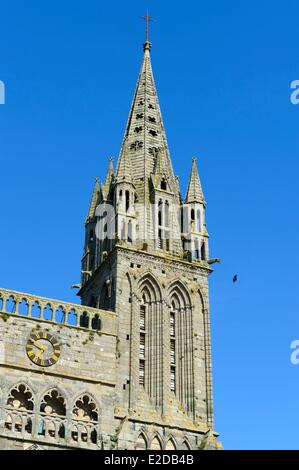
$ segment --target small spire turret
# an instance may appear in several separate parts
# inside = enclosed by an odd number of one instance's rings
[[[100,193],[100,189],[99,180],[100,179],[96,178],[92,195],[88,212],[86,219],[86,224],[95,217],[95,213],[98,203],[99,205]]]
[[[114,175],[113,158],[111,155],[109,158],[109,163],[107,172],[106,177],[105,184],[110,184],[112,179],[113,179]]]
[[[192,167],[188,186],[185,203],[187,204],[191,203],[195,203],[195,202],[204,204],[205,206],[205,201],[198,172],[197,163],[197,158],[193,156],[192,161]]]

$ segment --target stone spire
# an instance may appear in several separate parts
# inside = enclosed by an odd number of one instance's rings
[[[197,165],[196,161],[197,161],[196,157],[193,157],[192,162],[192,168],[189,181],[186,197],[185,203],[191,203],[195,202],[202,203],[205,205],[205,200],[203,194],[201,185],[199,177]]]
[[[105,181],[105,183],[101,185],[101,187],[103,198],[103,199],[108,201],[111,190],[111,183],[113,182],[114,178],[113,158],[111,157],[109,157],[109,163]]]
[[[161,167],[162,167],[170,190],[174,195],[173,203],[179,204],[180,202],[175,178],[171,162],[168,145],[152,70],[150,52],[151,48],[151,44],[147,39],[143,47],[144,51],[142,63],[127,123],[119,159],[118,168],[120,169],[124,155],[127,162],[130,161],[132,178],[138,203],[138,233],[139,239],[147,241],[151,237],[155,230],[151,212],[150,201],[153,196],[151,192],[151,181],[155,173],[158,152],[160,149]],[[127,147],[127,155],[124,154]]]
[[[113,161],[113,157],[109,157],[109,163],[107,172],[106,177],[105,184],[110,184],[112,179],[114,175]]]
[[[154,171],[156,156],[158,149],[162,149],[162,155],[164,160],[163,165],[169,177],[174,180],[174,175],[171,162],[160,108],[152,70],[150,55],[151,43],[147,41],[144,44],[144,54],[141,68],[127,124],[124,138],[120,154],[120,160],[125,151],[124,147],[128,146],[128,153],[127,158],[131,160],[132,175],[135,181],[140,183],[137,186],[137,192],[144,194],[146,181]]]
[[[87,223],[94,218],[96,209],[99,203],[100,195],[100,189],[99,182],[98,178],[96,178],[92,196],[88,212],[86,219],[86,223]]]

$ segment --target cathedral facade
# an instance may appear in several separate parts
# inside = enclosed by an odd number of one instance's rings
[[[105,181],[101,184],[96,180],[85,224],[85,240],[79,289],[81,305],[73,304],[0,288],[0,449],[126,449],[130,450],[221,449],[214,430],[208,281],[213,260],[209,259],[208,236],[205,220],[206,205],[198,173],[196,158],[192,160],[190,177],[186,197],[182,198],[177,177],[174,175],[152,70],[150,57],[151,43],[146,40],[142,64],[116,169],[110,159]]]

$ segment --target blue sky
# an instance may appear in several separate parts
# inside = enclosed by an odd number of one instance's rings
[[[298,53],[298,31],[299,3],[294,1],[228,1],[174,3],[169,1],[98,2],[93,0],[65,2],[50,0],[25,2],[13,0],[0,5],[0,79],[6,84],[6,104],[0,107],[1,210],[0,285],[4,287],[77,302],[70,285],[79,281],[85,217],[95,176],[104,177],[109,154],[117,158],[141,61],[144,26],[139,18],[148,9],[157,20],[151,27],[152,62],[175,172],[179,175],[183,192],[186,186],[193,154],[197,156],[200,174],[207,202],[207,218],[211,255],[222,259],[210,279],[215,414],[216,428],[226,449],[299,449],[298,427],[299,411],[298,401],[299,367],[290,363],[290,342],[299,338],[298,256],[298,203],[299,107],[290,103],[290,82],[299,78]],[[236,272],[240,277],[235,285],[231,279]]]

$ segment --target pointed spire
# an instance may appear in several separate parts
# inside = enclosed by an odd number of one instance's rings
[[[86,223],[87,223],[95,216],[95,212],[98,205],[99,204],[100,190],[99,182],[98,178],[96,178],[92,196],[88,212],[86,219]]]
[[[106,176],[105,184],[110,184],[111,181],[114,175],[113,161],[113,157],[109,157],[109,164]]]
[[[173,194],[173,202],[179,204],[180,200],[179,188],[173,170],[168,145],[152,70],[150,50],[150,43],[146,39],[141,69],[138,78],[137,84],[127,123],[119,158],[118,168],[123,166],[122,157],[130,161],[132,178],[135,194],[138,201],[139,235],[141,239],[148,240],[155,229],[149,202],[151,200],[153,188],[161,190],[162,183],[161,176],[165,178],[168,192]],[[162,150],[159,156],[160,161],[156,162],[158,149]],[[179,242],[175,242],[176,249],[180,252]],[[155,171],[163,171],[163,175],[158,175]],[[151,239],[150,243],[154,248],[155,242]],[[118,175],[116,182],[120,181]]]
[[[197,162],[197,157],[193,157],[192,162],[192,168],[189,181],[186,197],[185,203],[188,203],[197,202],[205,204],[205,202],[199,177],[197,165],[196,160]]]
[[[105,181],[101,186],[102,195],[104,200],[108,200],[110,196],[111,184],[113,182],[114,178],[114,172],[113,161],[113,157],[109,157],[109,163]]]
[[[133,183],[132,170],[131,161],[129,153],[128,145],[126,144],[125,144],[122,150],[119,160],[116,173],[117,183],[124,182]]]
[[[144,45],[144,54],[141,68],[127,124],[121,151],[120,156],[124,155],[124,146],[127,145],[129,150],[132,168],[132,175],[136,183],[145,177],[146,178],[153,174],[156,160],[156,153],[158,149],[162,149],[162,155],[165,171],[168,177],[174,181],[174,174],[170,158],[167,141],[158,98],[152,70],[150,54],[150,42],[146,41]]]

